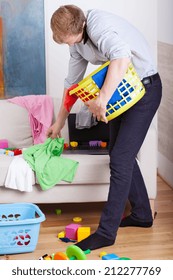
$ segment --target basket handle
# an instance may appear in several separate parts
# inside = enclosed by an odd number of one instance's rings
[[[40,221],[44,221],[45,220],[45,216],[38,206],[36,204],[35,206],[35,213],[40,217],[37,217],[37,221],[40,220]]]

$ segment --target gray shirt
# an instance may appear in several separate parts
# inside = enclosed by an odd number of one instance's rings
[[[75,84],[82,80],[89,62],[95,65],[101,65],[107,61],[125,57],[131,58],[131,60],[141,80],[145,77],[155,74],[157,72],[156,67],[154,63],[150,48],[148,44],[142,34],[132,25],[124,19],[111,13],[95,9],[88,11],[86,17],[86,31],[89,37],[86,43],[83,42],[77,43],[70,47],[70,56],[68,74],[64,84],[65,88],[69,88],[73,84]]]

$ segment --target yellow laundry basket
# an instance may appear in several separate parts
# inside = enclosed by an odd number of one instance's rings
[[[145,89],[132,63],[129,66],[127,71],[123,79],[113,94],[109,101],[107,105],[106,112],[106,116],[108,121],[113,119],[121,114],[131,107],[141,99],[145,93]],[[108,61],[93,72],[81,81],[79,82],[77,87],[69,91],[69,95],[75,94],[84,102],[85,102],[97,97],[104,82],[108,68],[110,62]]]

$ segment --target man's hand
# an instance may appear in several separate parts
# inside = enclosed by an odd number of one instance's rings
[[[63,126],[62,126],[57,122],[55,122],[47,131],[46,136],[52,138],[52,139],[56,138],[60,138],[61,136],[61,130]]]
[[[93,116],[97,118],[98,121],[100,121],[100,120],[106,123],[108,123],[108,121],[106,117],[106,107],[107,101],[105,99],[101,98],[101,96],[100,94],[97,98],[89,101],[85,102],[85,105],[88,106],[89,110],[93,115]]]

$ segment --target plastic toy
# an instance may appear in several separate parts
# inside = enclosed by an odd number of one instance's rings
[[[68,149],[69,148],[69,144],[68,143],[64,143],[64,149]]]
[[[52,257],[50,256],[46,256],[45,255],[44,260],[52,260]]]
[[[5,154],[9,156],[14,156],[14,152],[9,150],[7,150],[6,149]]]
[[[105,142],[101,141],[100,147],[105,148],[107,147],[107,142]]]
[[[80,217],[74,217],[73,220],[75,222],[81,222],[82,220],[82,218]]]
[[[100,259],[101,258],[103,257],[101,256],[107,255],[107,252],[103,251],[99,254]]]
[[[90,253],[91,251],[89,249],[85,251],[81,250],[78,246],[74,245],[69,245],[71,246],[68,246],[65,253],[63,252],[56,252],[55,254],[51,254],[51,256],[46,254],[39,258],[39,260],[86,260],[86,255]]]
[[[6,149],[0,149],[0,154],[3,155],[1,154],[12,156],[14,156],[14,152]]]
[[[61,237],[63,238],[59,238],[60,240],[66,243],[71,242],[76,242],[76,240],[73,240],[66,237]]]
[[[13,152],[14,152],[14,156],[22,154],[22,150],[20,149],[14,149]]]
[[[0,153],[1,155],[5,154],[6,150],[4,149],[0,149]]]
[[[90,227],[79,227],[77,231],[77,240],[78,242],[84,239],[85,238],[87,238],[90,234]]]
[[[8,148],[8,140],[6,139],[0,139],[0,148],[3,149]]]
[[[98,145],[98,148],[101,144],[101,141],[97,140],[93,141],[89,141],[89,146],[92,147],[97,147]]]
[[[54,254],[54,260],[68,260],[69,259],[65,253],[61,252],[58,252]]]
[[[65,231],[61,231],[63,232],[58,233],[57,237],[60,238],[64,238],[65,236]]]
[[[103,253],[102,251],[99,255],[102,259],[103,260],[132,260],[130,258],[124,257],[120,257],[113,253],[109,254],[107,254],[107,253],[103,251]]]
[[[107,254],[102,256],[102,260],[118,260],[119,258],[116,254],[110,253],[112,254]]]
[[[69,245],[71,246],[67,247],[66,252],[67,255],[70,260],[86,260],[86,256],[85,252],[81,250],[78,246],[74,245]]]
[[[14,156],[22,154],[22,150],[20,149],[6,148],[4,149],[0,149],[0,154],[2,154],[10,156]]]
[[[49,255],[47,254],[42,255],[44,256],[39,257],[39,260],[43,260]]]
[[[134,105],[138,101],[142,98],[145,93],[145,89],[132,64],[130,64],[126,73],[123,79],[117,88],[108,102],[106,112],[106,116],[108,121],[118,116]],[[104,82],[110,62],[108,61],[93,72],[77,84],[79,85],[73,89],[69,90],[69,95],[75,95],[80,98],[84,102],[85,102],[97,97]]]
[[[78,142],[74,141],[72,141],[71,140],[70,145],[72,148],[76,148],[78,146]]]
[[[75,240],[77,240],[77,231],[80,226],[81,228],[81,225],[80,224],[76,224],[72,223],[73,224],[70,224],[65,227],[65,231],[66,235],[65,236],[70,239]]]
[[[59,215],[62,213],[61,209],[56,209],[55,212],[58,216]]]
[[[54,254],[48,255],[49,254],[45,254],[38,259],[40,260],[53,260],[54,258]]]

